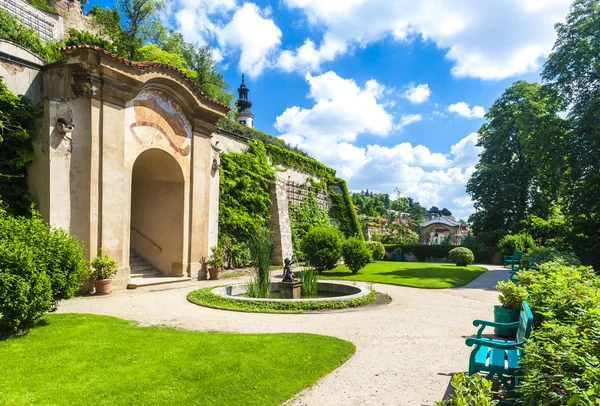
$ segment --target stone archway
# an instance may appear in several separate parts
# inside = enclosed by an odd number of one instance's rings
[[[434,234],[438,231],[440,232],[447,231],[450,237],[450,241],[452,245],[460,245],[462,241],[461,223],[446,217],[436,217],[424,223],[420,224],[421,230],[420,243],[428,245],[435,244],[439,244],[439,240],[435,241]]]
[[[186,262],[184,256],[184,218],[185,196],[185,182],[181,166],[173,156],[160,149],[148,149],[140,154],[135,161],[132,172],[131,195],[130,240],[130,247],[160,271],[163,275],[174,276],[183,276],[181,264]]]

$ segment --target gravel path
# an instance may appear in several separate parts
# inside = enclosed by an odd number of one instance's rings
[[[195,289],[213,284],[209,281],[195,282],[163,290],[129,291],[114,293],[107,297],[79,297],[61,303],[58,311],[62,313],[91,313],[111,315],[136,321],[143,325],[163,324],[187,329],[250,333],[303,332],[334,336],[353,342],[358,350],[350,360],[310,388],[305,389],[288,403],[295,405],[362,405],[431,405],[436,400],[442,399],[449,388],[449,382],[453,373],[468,370],[469,347],[464,344],[464,339],[475,332],[472,322],[475,318],[491,319],[498,294],[494,287],[499,280],[508,279],[508,271],[498,267],[487,267],[491,269],[463,288],[433,290],[378,284],[372,285],[376,290],[390,295],[393,301],[386,306],[309,314],[270,314],[244,313],[210,309],[191,304],[186,299],[187,293]],[[237,283],[245,278],[237,278],[225,282]]]

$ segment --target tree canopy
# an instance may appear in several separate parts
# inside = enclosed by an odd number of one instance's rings
[[[565,22],[556,25],[557,39],[542,72],[543,84],[517,81],[495,102],[486,115],[487,121],[480,130],[479,146],[483,147],[480,161],[466,188],[474,200],[477,212],[471,217],[474,233],[493,233],[497,238],[511,231],[528,230],[539,243],[556,244],[562,249],[575,250],[586,263],[600,267],[600,0],[575,0]]]
[[[234,106],[235,95],[231,93],[228,85],[217,69],[212,50],[210,45],[200,45],[186,42],[181,34],[164,26],[158,18],[158,13],[165,7],[164,0],[118,0],[116,6],[111,9],[95,6],[90,10],[90,14],[95,22],[102,26],[104,35],[110,40],[109,45],[101,43],[102,39],[85,33],[76,33],[78,43],[82,43],[80,38],[85,38],[89,44],[100,46],[125,58],[132,60],[164,63],[177,67],[193,79],[206,95],[222,103]],[[71,42],[71,31],[67,43]]]

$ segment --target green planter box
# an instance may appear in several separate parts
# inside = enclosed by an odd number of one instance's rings
[[[501,306],[494,306],[494,321],[501,323],[511,323],[519,321],[519,309],[508,309]],[[517,330],[516,328],[495,327],[494,333],[498,336],[509,338],[515,338]]]
[[[403,253],[399,252],[401,253],[396,253],[394,257],[395,261],[399,262],[403,261]]]

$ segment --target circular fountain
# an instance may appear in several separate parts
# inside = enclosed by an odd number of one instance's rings
[[[261,302],[312,302],[349,301],[367,296],[372,292],[368,289],[343,283],[318,282],[317,297],[301,297],[296,299],[280,298],[280,283],[271,283],[270,298],[254,298],[246,296],[246,292],[247,286],[243,284],[223,286],[212,289],[213,294],[229,299],[242,301]]]

